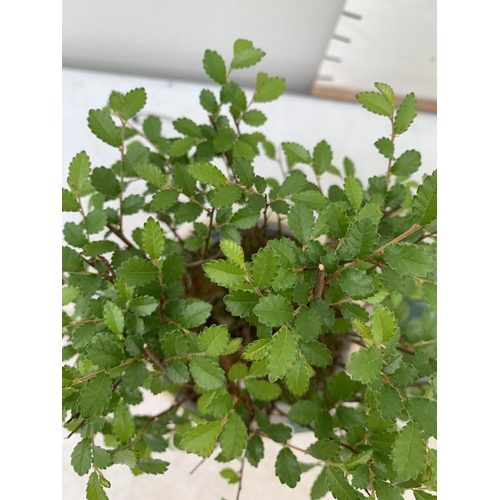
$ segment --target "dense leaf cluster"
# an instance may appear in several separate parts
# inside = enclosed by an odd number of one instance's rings
[[[253,105],[275,100],[285,91],[285,80],[259,72],[252,97],[229,78],[232,71],[258,64],[265,53],[246,40],[237,40],[229,68],[218,52],[206,50],[203,63],[206,73],[222,87],[218,95],[207,89],[200,93],[200,103],[209,116],[203,125],[183,116],[172,123],[179,136],[165,138],[159,118],[138,119],[147,99],[142,87],[123,95],[113,91],[105,108],[88,112],[88,127],[101,140],[117,150],[118,161],[110,167],[93,167],[84,150],[72,159],[67,186],[62,193],[63,211],[80,212],[81,223],[65,223],[62,255],[63,283],[63,416],[67,430],[82,436],[70,458],[76,474],[88,475],[87,500],[107,499],[105,471],[114,464],[126,464],[134,474],[161,474],[170,464],[153,456],[172,446],[206,459],[218,450],[217,460],[224,463],[236,459],[257,467],[265,452],[266,439],[282,444],[274,469],[280,481],[293,489],[309,466],[299,462],[295,447],[289,445],[292,429],[309,428],[316,438],[305,452],[316,460],[318,475],[310,495],[315,500],[329,493],[338,499],[401,499],[405,490],[414,490],[416,498],[436,498],[436,451],[428,443],[436,434],[436,171],[419,184],[409,178],[421,167],[421,155],[412,149],[396,155],[395,139],[409,128],[417,113],[414,94],[407,95],[396,110],[393,90],[387,84],[375,83],[377,91],[357,94],[363,108],[387,118],[391,133],[374,144],[388,162],[387,172],[371,177],[366,187],[358,180],[352,161],[345,157],[342,171],[332,164],[333,152],[324,139],[310,151],[295,142],[284,142],[283,181],[257,176],[252,162],[262,151],[272,160],[280,161],[275,146],[262,133],[243,128],[261,126],[268,118]],[[158,415],[138,415],[130,409],[142,401],[144,391],[175,393],[176,403]],[[221,467],[221,476],[233,484],[242,480],[242,470]],[[126,217],[146,213],[145,223],[135,228],[125,225]],[[128,193],[130,184],[139,180],[145,187],[142,195]],[[338,176],[340,182],[324,187],[325,172]],[[105,448],[96,445],[95,436],[104,435]],[[275,421],[285,414],[290,425]],[[318,182],[308,181],[307,168]]]

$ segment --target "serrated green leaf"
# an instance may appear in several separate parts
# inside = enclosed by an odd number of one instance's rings
[[[344,183],[344,190],[347,198],[349,202],[355,211],[357,211],[360,209],[363,198],[363,192],[361,184],[358,180],[351,176],[346,176]]]
[[[307,190],[299,193],[293,194],[291,198],[294,203],[300,202],[304,203],[311,208],[318,211],[324,208],[328,203],[328,199],[317,190]]]
[[[68,286],[62,288],[62,304],[63,306],[68,304],[73,301],[79,295],[80,291],[79,289],[75,287]]]
[[[160,225],[153,217],[149,217],[144,225],[141,236],[141,240],[142,246],[152,259],[156,260],[162,256],[165,246],[166,240]]]
[[[314,223],[314,218],[313,211],[308,206],[303,203],[297,202],[290,210],[288,217],[288,222],[290,229],[299,242],[303,243],[303,244],[308,242],[310,238]]]
[[[210,315],[212,309],[212,305],[201,300],[193,298],[194,299],[187,299],[184,303],[183,309],[179,317],[177,318],[179,323],[185,328],[193,328],[202,325]]]
[[[233,364],[228,372],[228,375],[229,379],[233,381],[238,380],[245,378],[248,373],[248,369],[246,365],[240,361],[238,361],[234,364]]]
[[[80,208],[78,201],[73,193],[66,189],[62,187],[62,212],[78,212]]]
[[[352,457],[352,458],[345,462],[345,467],[351,471],[356,469],[361,466],[366,464],[371,458],[373,454],[373,450],[366,450]]]
[[[229,333],[226,325],[213,325],[201,332],[198,338],[198,344],[202,352],[205,352],[207,356],[217,356],[222,354],[227,347],[229,340]]]
[[[226,185],[216,188],[213,192],[210,201],[213,207],[220,208],[229,207],[235,204],[241,198],[242,192],[241,188],[236,185]]]
[[[254,109],[250,110],[243,114],[242,118],[243,122],[250,126],[254,126],[255,127],[263,125],[267,120],[267,118],[265,114],[259,110]]]
[[[331,204],[323,210],[326,211],[326,222],[331,231],[336,237],[341,238],[345,238],[349,225],[349,220],[346,213],[339,205],[335,204]]]
[[[294,170],[288,175],[287,175],[279,189],[279,193],[282,197],[291,195],[296,193],[304,189],[307,185],[307,177],[302,171],[298,170]]]
[[[288,417],[292,420],[300,424],[306,425],[312,422],[318,415],[320,411],[320,407],[313,401],[307,400],[302,400],[296,402],[292,404],[288,413]]]
[[[62,248],[62,269],[69,272],[77,272],[81,271],[84,267],[83,261],[78,253],[74,249],[64,246]]]
[[[120,401],[114,411],[114,415],[112,427],[113,429],[113,433],[120,442],[124,444],[128,443],[130,439],[131,439],[135,432],[135,426],[134,421],[132,417],[126,404]]]
[[[174,128],[180,133],[189,137],[202,138],[203,135],[200,129],[193,120],[186,118],[178,118],[173,123]]]
[[[421,157],[420,153],[415,150],[406,151],[398,157],[391,169],[391,173],[395,175],[402,176],[407,176],[417,172],[421,164]]]
[[[253,285],[259,288],[264,289],[268,287],[277,275],[279,268],[279,262],[278,258],[272,250],[273,249],[267,247],[265,248],[261,248],[258,253],[254,254],[252,258],[252,264],[249,272]]]
[[[112,395],[112,384],[111,377],[104,373],[100,373],[90,380],[82,390],[78,402],[78,406],[83,418],[91,418],[98,414],[102,413],[108,406]]]
[[[121,109],[121,115],[124,120],[128,120],[134,116],[140,111],[144,108],[147,99],[145,89],[143,88],[138,88],[128,92],[126,95],[125,95]]]
[[[92,445],[92,452],[93,462],[98,468],[103,469],[107,468],[113,462],[111,454],[106,450],[96,445]]]
[[[316,175],[320,175],[327,171],[328,168],[331,164],[333,156],[331,148],[325,140],[319,142],[314,149],[313,154],[312,166],[314,171]]]
[[[202,265],[203,269],[206,275],[211,281],[227,288],[245,281],[245,271],[238,265],[232,262],[224,260],[214,260]]]
[[[299,340],[298,344],[299,348],[308,362],[312,365],[315,366],[323,367],[327,366],[333,362],[330,349],[324,344],[315,340],[306,342]]]
[[[252,435],[247,443],[246,454],[246,458],[253,467],[257,467],[259,463],[264,456],[264,447],[263,442],[261,437],[257,435]]]
[[[412,479],[416,479],[420,473],[424,470],[426,462],[426,449],[425,442],[416,424],[410,421],[403,428],[396,437],[392,449],[393,468],[397,471],[399,478],[405,481]]]
[[[405,132],[413,122],[417,114],[417,102],[413,92],[405,96],[405,97],[399,106],[395,117],[394,124],[394,132],[399,135]]]
[[[161,130],[162,126],[161,122],[159,118],[155,116],[148,116],[145,120],[143,124],[143,130],[147,137],[153,144],[157,144],[159,139],[161,135]]]
[[[399,418],[402,410],[402,404],[401,397],[397,390],[385,383],[384,383],[379,391],[375,393],[375,398],[377,402],[377,407],[383,419],[387,421],[391,421]]]
[[[355,96],[358,101],[364,108],[376,114],[384,116],[391,117],[393,112],[393,108],[388,100],[382,95],[375,92],[364,92],[356,94]]]
[[[185,271],[186,267],[186,261],[182,256],[177,253],[173,253],[168,255],[163,263],[162,268],[162,277],[163,283],[167,284],[171,284],[179,280],[183,275]]]
[[[394,143],[390,139],[386,137],[381,137],[383,138],[378,139],[374,144],[377,149],[381,155],[388,159],[394,160]]]
[[[437,315],[437,287],[434,283],[426,282],[423,285],[424,296],[427,304],[433,313]]]
[[[222,368],[216,363],[200,356],[193,356],[190,361],[189,367],[194,380],[199,386],[208,391],[214,390],[226,384],[226,380]]]
[[[270,344],[267,359],[267,373],[271,382],[273,382],[284,377],[289,371],[298,355],[298,345],[291,330],[283,326],[279,331],[275,333]]]
[[[245,385],[250,394],[259,400],[264,401],[271,401],[277,399],[283,393],[279,385],[263,380],[245,379]]]
[[[117,277],[125,283],[131,286],[140,286],[145,285],[158,278],[158,269],[153,263],[139,257],[132,257],[121,265],[116,271]]]
[[[196,139],[192,137],[185,137],[178,139],[174,140],[170,145],[168,152],[171,157],[175,158],[180,157],[185,155],[189,152],[192,147],[196,145]]]
[[[120,307],[115,304],[111,302],[107,302],[104,307],[103,312],[105,322],[108,327],[111,331],[117,335],[122,335],[124,328],[124,317]]]
[[[187,170],[191,176],[202,183],[211,185],[215,186],[224,185],[227,181],[226,177],[218,168],[213,165],[209,163],[195,163],[187,166]]]
[[[257,86],[254,98],[254,102],[270,102],[277,99],[284,93],[286,86],[285,79],[279,77],[269,78],[264,74],[266,77],[262,84]],[[260,72],[256,79],[259,81],[259,75],[263,75]]]
[[[360,221],[364,219],[370,219],[374,225],[378,225],[383,215],[379,205],[375,202],[369,202],[367,203],[360,209],[355,218],[356,221]]]
[[[80,476],[86,475],[91,466],[92,461],[91,456],[91,442],[90,438],[83,438],[74,448],[71,454],[71,464],[76,473]]]
[[[109,114],[101,110],[90,110],[88,115],[87,122],[90,129],[95,136],[104,142],[114,147],[120,147],[122,143],[121,130],[114,122]]]
[[[346,366],[346,370],[351,374],[353,379],[363,383],[367,383],[376,378],[380,373],[382,369],[382,357],[380,351],[375,347],[371,347],[369,348],[362,348],[352,354]]]
[[[137,458],[133,450],[129,449],[120,449],[113,454],[113,462],[116,464],[122,464],[127,466],[133,469],[137,464]]]
[[[417,245],[406,243],[398,243],[388,247],[384,252],[384,261],[393,269],[399,273],[404,274],[410,277],[424,277],[435,268],[432,256],[432,250],[427,246]]]
[[[255,178],[254,168],[247,159],[238,157],[234,157],[233,160],[233,169],[240,182],[247,187],[251,187],[253,185]]]
[[[102,485],[96,472],[92,472],[88,480],[86,488],[86,500],[109,500],[104,490]]]
[[[150,296],[141,296],[137,297],[130,302],[130,310],[139,316],[146,316],[152,314],[156,309],[159,303],[157,300]]]
[[[148,371],[146,365],[143,361],[136,360],[126,366],[124,372],[123,377],[123,381],[126,388],[132,391],[142,386],[146,379],[148,374]]]
[[[253,292],[245,290],[233,290],[223,298],[224,302],[228,311],[235,316],[244,317],[251,315],[255,307],[259,302],[259,296]]]
[[[388,341],[393,336],[397,329],[397,321],[395,315],[386,306],[376,305],[371,316],[371,329],[374,340],[378,344],[382,344]]]
[[[389,102],[390,103],[393,108],[394,106],[394,91],[390,85],[383,83],[376,82],[374,85]]]
[[[247,345],[241,357],[247,360],[256,361],[264,359],[267,356],[270,342],[272,341],[272,338],[267,338],[254,341]]]
[[[415,223],[422,225],[428,224],[437,218],[437,169],[431,175],[426,177],[422,184],[418,189],[413,201],[413,215]]]
[[[294,395],[298,397],[304,395],[307,391],[309,387],[309,382],[311,375],[308,371],[308,368],[306,362],[303,357],[298,357],[295,361],[290,369],[287,374],[285,379],[286,385],[289,391]]]
[[[419,491],[415,489],[413,491],[415,498],[415,500],[437,500],[437,496],[427,493],[423,491]]]
[[[97,338],[95,341],[88,345],[87,350],[87,355],[94,365],[98,366],[101,368],[111,368],[119,365],[124,358],[123,349],[115,342],[107,338]]]
[[[300,480],[301,472],[300,464],[291,449],[284,447],[280,451],[277,457],[275,465],[276,474],[282,484],[287,484],[290,488],[294,488]]]
[[[84,234],[82,226],[77,224],[73,222],[67,222],[64,226],[63,234],[66,241],[69,245],[76,247],[83,248],[87,244],[87,240]]]
[[[141,458],[137,463],[137,468],[143,472],[149,474],[163,474],[167,469],[169,462],[158,459],[148,458]]]
[[[283,142],[282,147],[284,152],[287,157],[289,164],[302,163],[307,164],[311,164],[311,158],[309,152],[302,146],[296,143],[288,142]]]
[[[355,489],[348,483],[344,476],[343,472],[339,469],[335,467],[330,466],[326,468],[327,472],[327,480],[330,491],[335,499],[340,500],[359,500],[358,496]]]
[[[370,255],[378,246],[379,236],[376,225],[372,223],[371,219],[365,218],[361,220],[354,221],[348,231],[346,239],[346,243],[350,253],[354,257],[360,259],[364,259]]]
[[[333,461],[340,450],[340,443],[337,441],[325,439],[323,440],[319,440],[312,444],[308,448],[308,452],[314,457],[320,460],[324,460]]]
[[[260,214],[253,212],[249,207],[244,207],[236,212],[231,218],[230,223],[235,227],[239,229],[249,229],[253,227],[259,221]]]
[[[86,231],[90,234],[96,234],[103,230],[107,222],[107,215],[103,210],[95,209],[88,213],[85,219],[85,223]]]
[[[122,211],[123,215],[131,215],[139,212],[143,208],[144,204],[144,198],[139,195],[130,195],[123,200],[122,205]]]
[[[166,178],[164,174],[157,165],[155,165],[152,163],[141,163],[134,166],[136,173],[137,171],[138,176],[150,183],[158,187],[164,187],[167,183]]]
[[[196,189],[196,181],[194,177],[188,172],[185,165],[175,164],[172,169],[172,179],[173,177],[175,187],[179,188],[182,192],[188,196],[194,196]]]
[[[413,397],[408,399],[403,404],[414,422],[421,430],[425,438],[432,436],[437,438],[437,402],[423,397]]]
[[[329,492],[329,488],[327,480],[326,469],[327,468],[323,468],[319,475],[317,477],[312,486],[310,496],[311,494],[311,500],[319,500],[325,496]]]
[[[375,480],[374,483],[375,491],[378,498],[388,500],[404,500],[404,498],[399,490],[394,486],[386,482],[379,480]]]
[[[347,157],[345,157],[343,161],[343,166],[345,175],[348,176],[354,176],[355,174],[355,170],[354,163]]]
[[[215,51],[210,50],[206,50],[204,54],[203,63],[204,70],[211,79],[220,84],[224,84],[226,81],[226,67],[223,58]]]
[[[207,89],[203,89],[200,94],[199,100],[201,105],[207,112],[212,114],[217,112],[218,106],[217,101],[215,95],[211,91]]]
[[[174,383],[178,384],[189,383],[190,377],[187,367],[178,360],[172,360],[167,366],[167,373],[169,377]]]
[[[222,452],[227,459],[230,460],[240,457],[244,450],[247,442],[247,431],[246,426],[241,417],[233,410],[229,413],[220,437],[220,444]]]
[[[259,299],[259,303],[255,307],[253,311],[257,316],[261,322],[269,326],[280,326],[289,323],[293,317],[293,308],[291,302],[279,295],[268,295]]]
[[[69,167],[69,182],[73,189],[78,192],[84,187],[88,180],[90,173],[90,159],[85,151],[80,151],[72,160]]]
[[[184,434],[179,444],[180,449],[189,453],[193,453],[203,458],[209,457],[212,453],[214,451],[217,439],[222,429],[222,422],[214,421],[200,424],[195,427],[191,428],[188,432]]]
[[[231,63],[231,69],[238,69],[247,68],[255,65],[265,56],[265,52],[259,49],[252,47],[238,51],[235,55]],[[218,83],[223,83],[222,81]]]
[[[158,192],[153,196],[150,206],[152,211],[156,211],[167,210],[177,202],[179,195],[177,191],[170,189],[165,189]]]
[[[370,294],[373,290],[372,278],[364,271],[354,268],[349,268],[342,272],[338,280],[341,287],[344,291],[353,297],[363,297]]]
[[[233,469],[229,468],[226,468],[220,471],[221,478],[222,477],[228,480],[228,484],[234,484],[239,482],[239,476]]]
[[[244,253],[242,247],[237,243],[231,240],[221,239],[220,244],[220,248],[224,254],[228,259],[230,261],[240,266],[244,264]]]

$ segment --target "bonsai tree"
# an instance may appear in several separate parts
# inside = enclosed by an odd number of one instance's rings
[[[258,467],[269,439],[282,445],[274,467],[280,481],[293,489],[309,467],[297,459],[297,448],[289,444],[293,429],[303,427],[315,434],[305,452],[315,459],[318,474],[311,491],[312,500],[328,495],[341,500],[364,498],[399,499],[409,489],[418,500],[436,497],[436,450],[429,446],[429,439],[436,436],[436,171],[418,183],[410,178],[421,166],[421,155],[413,149],[396,154],[395,142],[413,123],[417,111],[414,93],[408,94],[396,109],[393,89],[387,84],[375,83],[376,91],[357,94],[361,106],[387,120],[388,135],[377,140],[374,147],[387,159],[387,171],[374,173],[365,186],[357,179],[354,164],[346,157],[342,172],[332,164],[332,147],[323,139],[310,151],[293,141],[280,144],[287,161],[280,164],[283,179],[267,179],[257,174],[252,164],[259,153],[279,162],[275,145],[259,132],[250,132],[268,119],[256,105],[277,99],[285,92],[285,79],[258,73],[254,93],[248,96],[231,78],[231,72],[257,64],[266,54],[247,40],[236,40],[229,68],[218,53],[207,49],[202,63],[208,76],[221,86],[219,94],[202,89],[199,103],[207,112],[206,124],[182,116],[173,122],[178,137],[163,137],[160,118],[148,116],[140,126],[136,117],[146,103],[146,91],[140,87],[123,95],[113,91],[106,106],[88,113],[88,126],[95,136],[117,150],[117,162],[109,167],[94,167],[84,150],[75,155],[69,167],[68,187],[62,190],[63,211],[80,213],[82,222],[64,224],[63,268],[63,420],[69,433],[82,436],[70,458],[76,474],[88,475],[87,500],[107,499],[106,468],[123,463],[135,474],[168,474],[168,463],[154,456],[171,446],[203,458],[214,456],[221,464],[221,476],[235,485],[236,499],[244,486],[243,465]],[[130,408],[141,402],[144,390],[156,394],[167,391],[176,396],[173,405],[156,415],[138,415]],[[131,215],[146,213],[146,222],[133,228]],[[143,194],[126,193],[135,182],[143,187]],[[326,187],[324,173],[335,179],[339,180]],[[242,464],[234,469],[224,464],[235,459]]]

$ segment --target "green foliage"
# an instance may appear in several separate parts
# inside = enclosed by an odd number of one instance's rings
[[[310,491],[312,500],[329,495],[341,500],[369,497],[400,499],[411,490],[416,499],[435,498],[437,454],[428,441],[437,437],[436,362],[437,287],[436,282],[437,172],[418,178],[422,155],[412,148],[399,153],[397,141],[417,118],[414,93],[408,94],[396,110],[394,90],[385,83],[375,83],[375,90],[356,95],[363,108],[382,116],[390,130],[374,144],[389,166],[364,181],[350,158],[344,155],[341,170],[332,165],[334,144],[321,139],[301,146],[299,135],[281,143],[286,160],[279,180],[269,176],[258,155],[280,161],[274,142],[256,128],[273,119],[264,106],[284,94],[286,80],[257,71],[253,95],[232,81],[233,72],[258,64],[265,54],[246,39],[236,40],[230,61],[209,49],[202,55],[205,72],[220,88],[201,91],[199,101],[206,119],[183,116],[173,120],[174,136],[166,136],[160,118],[148,116],[137,135],[135,117],[147,103],[146,89],[138,88],[124,94],[112,92],[106,107],[89,111],[88,126],[95,137],[116,149],[113,165],[93,167],[85,150],[74,155],[62,196],[62,211],[73,213],[63,229],[63,418],[67,430],[79,436],[70,459],[76,474],[87,477],[87,500],[104,500],[109,483],[101,471],[119,464],[128,466],[134,474],[165,474],[169,464],[153,455],[173,446],[206,459],[220,447],[217,462],[244,460],[257,467],[263,458],[265,442],[270,439],[281,444],[274,471],[281,482],[295,488],[303,472],[317,466],[322,468]],[[174,405],[154,416],[138,406],[146,390],[156,397],[167,391],[175,397]],[[308,464],[299,462],[290,440],[298,426],[307,427],[317,440],[305,450]],[[245,485],[244,468],[221,466],[221,480]]]

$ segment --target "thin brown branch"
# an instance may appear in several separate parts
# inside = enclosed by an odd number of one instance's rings
[[[239,480],[238,489],[237,493],[236,500],[239,500],[242,487],[243,474],[245,461],[245,455],[244,456],[243,454],[242,461],[239,473]]]
[[[132,249],[136,248],[133,243],[128,240],[121,230],[115,227],[111,224],[107,222],[106,226],[109,230],[125,243],[127,247],[127,249]]]
[[[315,298],[320,298],[322,297],[325,281],[325,268],[323,264],[319,264],[317,273],[316,278],[316,282],[315,284],[313,293]]]
[[[143,344],[143,347],[146,353],[150,359],[156,363],[162,372],[163,373],[167,373],[165,368],[162,362],[150,348],[147,342]]]

